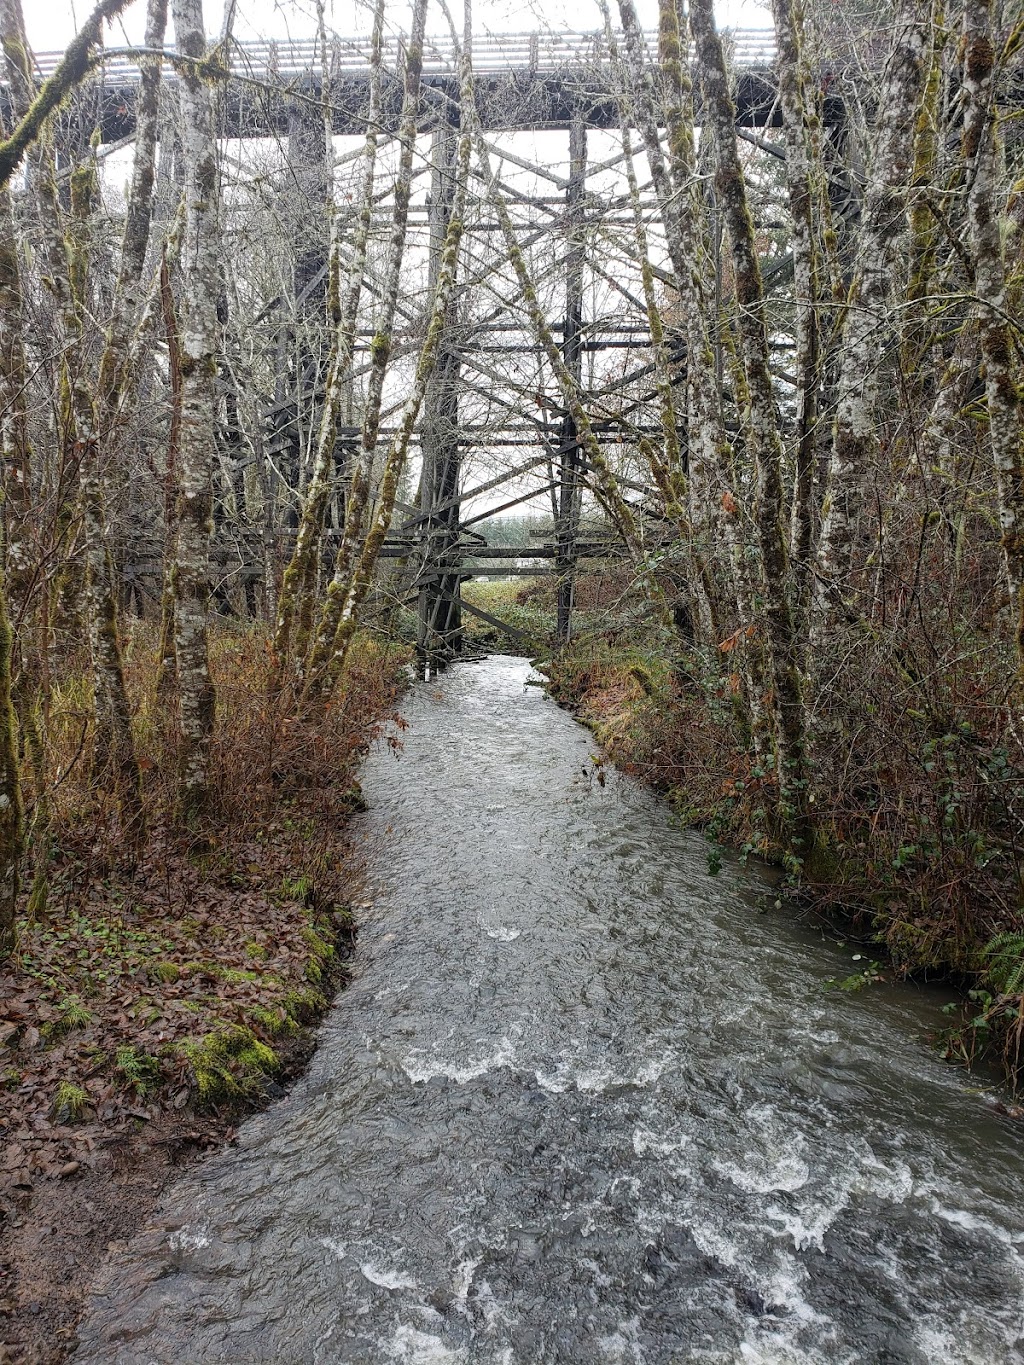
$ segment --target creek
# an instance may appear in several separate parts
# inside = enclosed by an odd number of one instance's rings
[[[410,723],[399,758],[381,745],[361,779],[370,810],[357,820],[374,883],[349,986],[337,999],[308,1072],[285,1098],[241,1127],[238,1143],[199,1166],[170,1192],[158,1221],[101,1270],[80,1335],[78,1362],[407,1365],[679,1365],[683,1362],[1024,1362],[1024,1131],[983,1101],[977,1080],[937,1061],[927,1039],[942,1023],[943,992],[882,983],[852,994],[825,985],[858,970],[854,952],[776,905],[771,876],[730,858],[712,878],[702,837],[671,827],[668,806],[627,776],[595,770],[592,737],[534,686],[526,661],[496,656],[414,687],[403,710]]]

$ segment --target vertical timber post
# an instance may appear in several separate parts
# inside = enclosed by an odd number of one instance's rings
[[[586,128],[581,108],[576,104],[571,115],[569,138],[569,180],[567,192],[568,247],[566,261],[566,297],[562,346],[565,365],[578,387],[582,377],[582,356],[581,343],[584,263],[585,259],[584,212],[587,148]],[[567,411],[562,420],[560,436],[560,460],[556,541],[557,604],[556,646],[568,645],[571,636],[575,584],[577,532],[580,510],[578,433],[574,419]]]
[[[458,395],[459,357],[455,334],[457,303],[453,298],[446,316],[435,369],[425,391],[422,422],[421,533],[422,539],[421,572],[424,578],[418,603],[417,657],[419,672],[436,671],[462,650],[462,633],[459,563],[452,563],[460,532],[459,482],[460,464]],[[429,293],[433,295],[451,215],[455,187],[458,117],[447,100],[433,137],[429,221],[430,238]]]

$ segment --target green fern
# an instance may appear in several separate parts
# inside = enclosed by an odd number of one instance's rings
[[[983,950],[983,955],[990,959],[989,974],[993,984],[1005,995],[1014,995],[1024,993],[1024,931],[1003,932],[991,940]]]
[[[133,1088],[141,1097],[159,1081],[160,1065],[159,1059],[131,1046],[124,1046],[117,1049],[115,1057],[115,1068],[122,1083],[126,1086]]]

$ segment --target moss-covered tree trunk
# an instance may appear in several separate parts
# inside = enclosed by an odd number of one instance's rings
[[[66,444],[77,470],[86,567],[87,604],[95,718],[93,752],[95,772],[100,783],[110,783],[119,797],[127,828],[137,831],[141,820],[139,781],[121,654],[115,594],[107,545],[106,509],[100,467],[100,410],[87,356],[88,320],[92,311],[90,284],[91,220],[98,194],[95,166],[90,158],[72,173],[70,219],[62,213],[54,185],[51,158],[42,157],[34,177],[39,211],[39,227],[48,267],[47,281],[56,302],[61,342],[61,380],[65,394]],[[19,0],[4,0],[0,20],[8,77],[17,104],[31,98],[32,72]]]
[[[18,119],[10,135],[0,140],[0,188],[6,188],[28,149],[38,140],[48,118],[87,76],[94,47],[101,43],[103,23],[115,19],[133,0],[101,0],[66,49],[64,55],[51,76],[45,81],[39,91],[19,112]],[[28,50],[25,42],[20,0],[0,0],[0,27],[9,36],[18,28],[20,52],[13,51],[6,37],[4,44],[8,59],[28,70]]]
[[[660,210],[669,256],[678,282],[693,270],[680,221],[680,213],[686,209],[685,187],[680,177],[679,168],[671,164],[665,157],[658,131],[660,110],[640,22],[633,0],[618,0],[618,8],[626,46],[624,64],[627,75],[627,97],[642,140]]]
[[[177,666],[175,646],[175,608],[174,569],[177,554],[178,490],[178,458],[180,439],[182,395],[180,338],[171,283],[167,247],[165,243],[160,266],[160,292],[163,326],[168,355],[168,379],[170,391],[170,407],[163,479],[163,503],[164,545],[156,696],[163,706],[171,703],[177,697]]]
[[[852,281],[846,298],[838,373],[839,394],[826,480],[821,529],[816,555],[812,631],[813,644],[820,645],[828,634],[831,602],[851,595],[858,520],[868,469],[878,444],[876,424],[886,332],[894,286],[893,248],[906,229],[907,193],[914,151],[916,114],[921,95],[929,45],[930,6],[915,0],[903,0],[898,12],[876,119]]]
[[[392,352],[394,322],[398,301],[412,187],[420,93],[427,0],[416,0],[405,64],[403,100],[398,133],[400,152],[385,273],[381,294],[381,320],[371,343],[371,366],[363,412],[359,452],[352,475],[347,518],[334,569],[313,633],[303,679],[307,693],[322,692],[325,678],[330,674],[335,639],[341,622],[350,614],[356,564],[363,555],[363,529],[371,494],[375,452],[377,448],[384,380]]]
[[[788,594],[786,540],[783,517],[782,444],[770,372],[764,294],[754,232],[739,155],[735,125],[736,115],[730,92],[722,45],[715,26],[712,0],[691,0],[690,21],[696,43],[707,126],[713,131],[717,166],[716,189],[729,235],[737,312],[736,323],[745,400],[741,406],[741,418],[754,463],[757,484],[755,518],[763,578],[765,633],[772,688],[775,749],[781,816],[799,850],[807,840],[806,817],[805,728],[794,622]]]
[[[333,327],[325,393],[311,478],[306,492],[293,555],[282,582],[274,641],[278,676],[287,668],[291,651],[300,661],[305,654],[313,615],[313,597],[325,516],[333,484],[337,437],[345,396],[350,384],[358,315],[371,229],[377,151],[381,118],[381,91],[384,0],[377,0],[371,42],[371,77],[358,212],[345,291],[341,291],[340,230],[336,222],[332,243],[328,308]]]
[[[15,939],[15,920],[19,887],[22,852],[22,807],[19,777],[17,733],[12,698],[12,649],[13,641],[2,571],[0,571],[0,963],[13,950]]]
[[[995,40],[990,0],[972,0],[964,8],[963,85],[966,101],[962,150],[969,173],[968,217],[973,255],[981,351],[984,363],[989,439],[996,476],[1003,562],[1011,598],[1019,680],[1017,693],[1024,684],[1024,460],[1022,454],[1020,367],[1007,304],[1007,283],[997,195],[998,138],[995,96]]]
[[[4,520],[7,533],[2,546],[7,565],[0,561],[0,963],[15,948],[15,923],[23,849],[22,804],[18,762],[18,732],[12,700],[15,670],[14,641],[8,605],[8,583],[16,591],[16,608],[26,612],[32,576],[32,558],[29,547],[29,526],[31,514],[31,453],[28,428],[27,370],[24,346],[24,313],[20,264],[9,193],[6,187],[0,190],[0,430]],[[29,660],[21,660],[22,671]]]
[[[811,77],[803,62],[803,6],[801,0],[771,0],[778,54],[779,89],[786,151],[786,176],[791,225],[790,241],[793,259],[793,296],[795,315],[795,350],[792,367],[796,382],[796,427],[794,445],[790,548],[800,608],[806,610],[810,595],[814,514],[813,494],[819,378],[819,272],[811,166],[810,137],[816,114],[806,86]]]
[[[136,121],[134,152],[123,235],[109,323],[100,364],[99,383],[100,420],[103,438],[108,441],[120,416],[129,381],[130,337],[139,323],[143,309],[142,280],[152,222],[159,122],[160,58],[144,60],[135,107]],[[147,49],[158,50],[163,46],[167,17],[167,0],[149,0],[144,42]]]

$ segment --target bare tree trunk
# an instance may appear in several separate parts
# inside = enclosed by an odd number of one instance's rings
[[[182,251],[182,289],[180,474],[177,541],[173,583],[180,722],[182,739],[181,808],[186,816],[200,810],[208,798],[209,750],[215,715],[215,695],[209,667],[208,640],[209,549],[212,526],[212,483],[215,458],[216,403],[215,390],[219,336],[216,308],[219,286],[217,210],[218,170],[210,88],[191,62],[182,68],[179,81],[185,175],[186,215]],[[206,52],[201,0],[171,0],[177,51],[199,62]]]

